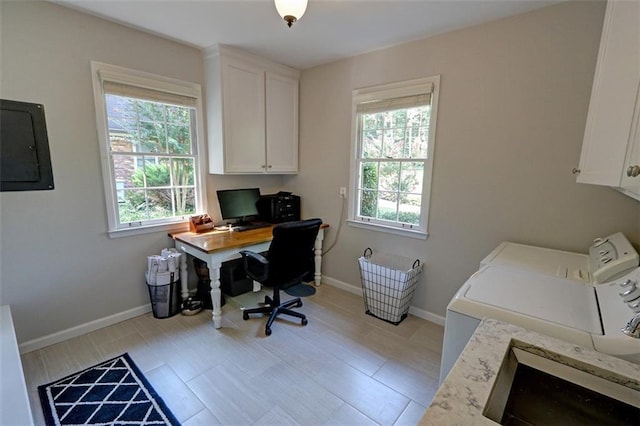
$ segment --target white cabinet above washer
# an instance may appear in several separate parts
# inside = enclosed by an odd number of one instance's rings
[[[226,46],[219,45],[205,51],[205,77],[206,81],[209,154],[209,172],[213,174],[290,174],[298,172],[298,95],[299,71]]]
[[[577,182],[611,186],[635,198],[640,200],[640,137],[638,129],[640,106],[639,86],[640,82],[640,1],[609,0],[607,5],[585,131],[579,167]]]

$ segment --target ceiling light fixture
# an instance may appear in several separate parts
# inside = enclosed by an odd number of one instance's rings
[[[302,17],[306,10],[307,6],[308,0],[274,0],[275,6],[277,10],[280,15],[287,23],[288,27],[291,27],[293,23]]]

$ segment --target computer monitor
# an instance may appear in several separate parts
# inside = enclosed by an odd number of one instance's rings
[[[260,197],[260,192],[258,188],[247,188],[245,189],[218,190],[217,193],[221,214],[223,220],[236,219],[241,222],[246,221],[248,218],[259,215],[256,204]]]

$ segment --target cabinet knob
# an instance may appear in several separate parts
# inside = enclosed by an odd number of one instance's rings
[[[266,165],[261,165],[261,168],[266,168]]]
[[[628,177],[636,177],[640,175],[640,166],[636,165],[632,165],[634,166],[629,166],[626,173]]]
[[[268,165],[268,168],[272,168],[272,165]]]
[[[579,174],[581,171],[581,170],[577,168],[573,168],[572,170],[572,174],[577,175],[575,174]]]

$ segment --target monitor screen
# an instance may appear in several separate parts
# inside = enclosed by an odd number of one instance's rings
[[[256,204],[260,197],[260,192],[258,188],[250,188],[246,189],[218,190],[217,195],[221,212],[222,219],[240,219],[258,215],[258,212]]]

